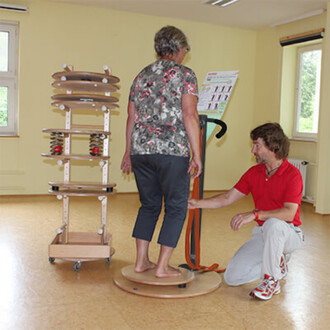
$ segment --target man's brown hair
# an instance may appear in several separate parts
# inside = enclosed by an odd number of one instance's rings
[[[251,131],[250,136],[253,141],[257,140],[258,138],[262,138],[266,146],[270,151],[274,152],[277,159],[283,159],[287,158],[289,151],[290,143],[288,138],[281,127],[279,123],[267,123],[257,127]]]

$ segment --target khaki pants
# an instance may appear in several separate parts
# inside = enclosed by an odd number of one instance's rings
[[[265,222],[263,226],[257,226],[253,229],[251,239],[244,244],[236,253],[230,261],[224,274],[225,281],[228,285],[235,286],[254,281],[264,277],[264,274],[270,275],[276,280],[281,279],[280,261],[283,254],[290,254],[302,245],[303,239],[303,234],[300,228],[296,227],[292,224],[275,218],[270,218]]]

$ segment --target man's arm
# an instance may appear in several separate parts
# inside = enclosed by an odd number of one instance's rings
[[[216,195],[209,198],[203,199],[202,200],[190,199],[188,201],[188,207],[189,209],[200,208],[221,208],[227,206],[228,206],[241,199],[246,195],[234,188],[233,188],[228,191],[228,192]]]
[[[293,220],[298,208],[298,204],[294,203],[284,203],[284,207],[282,208],[267,211],[259,210],[259,220],[266,221],[270,218],[274,218],[285,221],[289,222],[293,221]],[[255,219],[255,215],[252,210],[251,212],[242,213],[235,215],[232,219],[230,224],[233,230],[239,230],[243,225],[253,221]]]
[[[184,125],[188,136],[192,153],[192,157],[188,171],[189,174],[194,170],[193,174],[190,176],[193,178],[198,177],[202,170],[202,165],[200,157],[200,149],[199,145],[200,133],[200,126],[199,119],[197,111],[197,97],[193,95],[189,94],[184,94],[182,97],[182,112]]]
[[[266,211],[260,210],[259,215],[259,219],[264,221],[268,219],[269,218],[277,218],[277,219],[289,222],[293,221],[296,213],[298,209],[298,204],[294,203],[284,203],[284,207],[279,209],[272,210]]]

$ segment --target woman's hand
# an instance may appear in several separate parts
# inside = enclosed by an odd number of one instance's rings
[[[130,153],[126,151],[123,157],[121,165],[121,169],[124,174],[130,174],[132,170],[131,168],[131,164]]]
[[[190,173],[192,179],[196,178],[197,177],[201,174],[202,170],[202,165],[200,157],[195,157],[193,156],[190,162],[189,168],[188,169],[188,173]]]

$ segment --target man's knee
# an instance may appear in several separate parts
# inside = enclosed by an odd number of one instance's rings
[[[280,232],[287,229],[287,224],[285,221],[274,218],[269,218],[264,224],[263,226],[264,232]]]
[[[241,284],[240,281],[241,280],[237,278],[236,273],[232,271],[227,267],[227,268],[224,273],[224,279],[227,285],[232,286],[237,286]]]
[[[249,257],[244,259],[240,258],[236,258],[234,257],[229,263],[224,273],[224,279],[227,285],[232,286],[237,286],[254,281],[260,279],[261,269],[261,259],[257,260],[252,257],[250,259]]]

